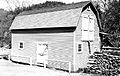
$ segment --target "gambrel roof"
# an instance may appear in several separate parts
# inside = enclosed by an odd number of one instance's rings
[[[27,29],[42,28],[47,28],[62,27],[76,27],[80,16],[82,10],[84,6],[85,6],[91,2],[87,1],[84,1],[86,2],[75,3],[66,5],[59,7],[42,9],[38,10],[26,11],[18,15],[14,20],[11,27],[9,28],[12,29]]]

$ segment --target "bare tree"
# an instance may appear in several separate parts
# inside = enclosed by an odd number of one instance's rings
[[[101,37],[101,42],[102,40],[103,44],[106,44],[104,42],[107,40],[108,41],[115,47],[119,47],[120,45],[119,41],[120,42],[119,38],[120,36],[120,28],[119,23],[120,25],[120,19],[119,21],[120,17],[119,11],[120,7],[119,4],[120,2],[117,0],[111,0],[113,1],[109,0],[99,0],[99,4],[97,4],[97,8],[100,14],[101,26],[101,30],[99,31],[104,32],[108,34],[107,36],[103,35]]]

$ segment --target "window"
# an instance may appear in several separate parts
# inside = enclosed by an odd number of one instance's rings
[[[84,50],[81,48],[83,48],[82,43],[77,43],[77,52],[80,53]]]
[[[20,42],[19,44],[19,48],[22,49],[24,48],[24,46],[23,42]]]
[[[90,11],[90,5],[87,9],[87,11]]]
[[[78,52],[81,52],[82,51],[81,46],[81,44],[78,44]]]
[[[94,40],[94,16],[85,14],[82,14],[82,40],[89,41]]]

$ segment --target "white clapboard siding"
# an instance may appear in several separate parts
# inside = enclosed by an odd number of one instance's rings
[[[35,42],[48,42],[48,59],[52,59],[61,60],[73,62],[73,33],[52,33],[50,34],[12,34],[13,39],[12,42],[13,46],[12,44],[12,48],[14,51],[13,50],[12,55],[25,56],[30,56],[34,59],[33,61],[37,60],[36,59],[36,57],[37,43]],[[24,49],[20,50],[19,51],[18,45],[17,45],[19,41],[23,41],[24,43]]]

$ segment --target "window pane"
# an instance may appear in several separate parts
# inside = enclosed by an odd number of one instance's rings
[[[23,48],[23,46],[20,46],[20,48]]]
[[[80,43],[79,45],[78,43],[78,52],[82,51],[82,49],[80,48],[82,48]]]
[[[24,43],[20,42],[20,48],[23,48],[23,44]]]

